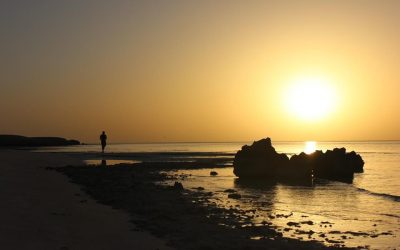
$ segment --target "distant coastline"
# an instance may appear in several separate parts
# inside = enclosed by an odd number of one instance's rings
[[[29,137],[18,135],[0,135],[0,147],[33,147],[56,146],[62,146],[81,145],[80,141],[72,139],[67,139],[60,137]]]

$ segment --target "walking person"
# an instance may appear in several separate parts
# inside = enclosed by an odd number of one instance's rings
[[[104,130],[100,136],[100,138],[102,149],[102,154],[104,154],[105,146],[106,148],[107,134],[106,136],[105,132]]]

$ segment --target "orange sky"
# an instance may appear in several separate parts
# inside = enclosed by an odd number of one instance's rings
[[[1,55],[0,94],[0,134],[20,134],[32,136],[60,136],[79,139],[86,142],[96,142],[101,131],[106,130],[111,142],[200,141],[248,141],[268,136],[276,140],[361,140],[400,139],[400,1],[158,1],[41,1],[5,1],[0,4]],[[286,89],[303,76],[324,76],[336,91],[335,109],[320,120],[303,120],[286,110],[283,103]]]

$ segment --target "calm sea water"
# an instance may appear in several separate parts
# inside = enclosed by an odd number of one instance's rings
[[[272,221],[274,226],[286,236],[306,240],[318,240],[328,245],[336,242],[348,246],[360,246],[373,249],[400,249],[400,141],[391,142],[317,142],[316,149],[325,150],[337,147],[344,147],[349,151],[353,150],[360,154],[365,162],[364,173],[356,174],[352,184],[320,180],[313,186],[289,185],[285,184],[263,185],[251,185],[240,183],[233,174],[232,167],[221,169],[181,170],[176,173],[190,176],[182,181],[185,188],[205,187],[205,191],[212,191],[214,195],[213,201],[219,206],[228,208],[234,206],[244,209],[257,209],[258,216],[254,217],[254,224],[260,223],[265,219]],[[224,152],[235,153],[242,145],[250,143],[177,143],[155,144],[114,144],[107,147],[108,152],[122,153],[137,152]],[[304,142],[273,142],[273,146],[280,152],[290,155],[299,153],[307,149]],[[80,152],[99,152],[99,145],[85,145],[81,146],[41,149],[43,151]],[[242,195],[243,199],[237,200],[227,199],[226,189],[233,189]],[[286,224],[290,222],[300,223],[300,228],[291,228]],[[213,170],[218,172],[218,177],[212,177],[208,174]],[[315,232],[311,234],[304,234],[304,230]],[[302,223],[310,220],[314,223]]]

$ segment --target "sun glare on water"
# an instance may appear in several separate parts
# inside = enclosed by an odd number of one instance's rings
[[[306,141],[305,144],[304,152],[307,154],[310,154],[316,151],[316,149],[317,143],[314,141]]]
[[[304,120],[317,120],[325,117],[334,110],[336,103],[336,94],[332,84],[328,80],[321,78],[314,78],[307,78],[295,79],[285,92],[284,97],[285,105],[288,112]]]

